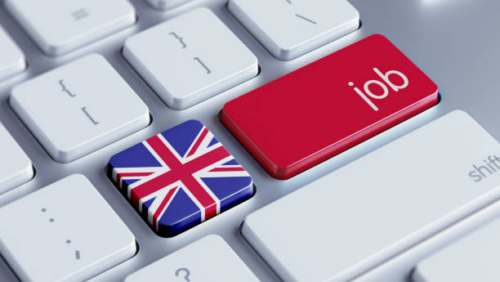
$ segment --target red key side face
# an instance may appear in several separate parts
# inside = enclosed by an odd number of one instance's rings
[[[287,179],[312,167],[435,105],[438,101],[438,89],[435,83],[429,78],[386,38],[380,35],[373,35],[352,45],[227,103],[223,109],[221,117],[222,122],[274,178]]]

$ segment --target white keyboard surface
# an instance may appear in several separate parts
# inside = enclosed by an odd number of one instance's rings
[[[284,0],[280,1],[258,0],[229,0],[228,9],[276,58],[285,61],[289,61],[307,53],[321,46],[356,30],[360,24],[359,12],[346,0],[329,1],[319,0]]]
[[[58,282],[69,281],[83,281],[132,257],[136,251],[136,245],[134,236],[86,178],[81,175],[72,175],[31,194],[0,209],[0,225],[2,226],[0,250],[3,256],[22,281]]]
[[[500,40],[493,27],[500,25],[500,2],[488,0],[415,0],[105,0],[0,0],[0,281],[128,281],[297,281],[316,282],[329,281],[384,282],[499,281],[497,232],[500,215],[500,146],[499,94]],[[319,86],[310,84],[298,95],[281,78],[376,33],[384,36],[440,88],[440,102],[387,130],[286,180],[273,179],[250,149],[253,141],[234,137],[245,132],[236,122],[223,125],[219,116],[225,104],[277,80],[278,88],[267,87],[271,96],[304,101],[304,110],[276,117],[265,103],[251,103],[241,110],[249,118],[268,115],[275,117],[252,128],[283,125],[292,118],[326,106],[324,101],[310,99]],[[377,106],[379,111],[357,113],[361,119],[383,112],[406,88],[414,90],[415,74],[399,68],[399,64],[368,66],[371,76],[343,77],[342,65],[358,66],[361,74],[366,68],[351,51],[351,58],[328,68],[332,70],[331,85],[342,84],[346,89],[331,89],[341,104],[346,95],[369,110],[364,102]],[[146,224],[149,215],[179,228],[194,226],[171,238],[160,237]],[[121,184],[135,190],[129,202],[109,177],[109,158],[126,151],[113,165],[120,168]],[[224,184],[239,189],[249,173],[256,193],[243,199],[236,193],[229,195],[214,178],[226,177]],[[303,127],[332,131],[352,121],[340,118],[321,128],[314,122]],[[191,175],[188,170],[204,166],[194,160],[205,153],[216,162]],[[230,208],[213,206],[219,197],[231,198]],[[257,144],[279,140],[272,134]],[[168,130],[190,120],[185,129]],[[190,216],[176,219],[178,208]],[[301,126],[289,128],[298,137],[301,133]],[[190,146],[178,145],[191,137]],[[178,189],[186,180],[190,189]],[[364,59],[377,53],[363,52]],[[208,217],[198,220],[200,210]],[[156,212],[147,214],[152,204]]]
[[[243,225],[242,234],[284,281],[343,281],[348,280],[429,237],[461,218],[500,198],[500,174],[492,174],[479,183],[469,176],[469,170],[474,171],[473,164],[483,165],[483,160],[494,165],[487,157],[500,156],[500,144],[464,112],[453,112],[324,177],[248,216]],[[310,240],[307,244],[302,243],[305,236]],[[496,161],[500,166],[500,157]],[[364,177],[355,177],[361,173]]]
[[[245,45],[208,9],[198,9],[138,34],[128,39],[124,46],[123,53],[125,57],[138,72],[151,86],[166,104],[173,109],[181,110],[201,102],[223,91],[243,83],[258,74],[258,64],[257,59]]]
[[[0,122],[0,142],[2,145],[0,148],[0,193],[3,193],[11,189],[27,182],[35,175],[31,161],[25,153],[19,146],[2,124]]]
[[[26,69],[26,63],[24,55],[21,50],[17,45],[1,26],[0,27],[0,81],[19,73]]]
[[[493,282],[500,280],[500,270],[497,264],[499,260],[500,252],[500,245],[498,241],[498,235],[500,231],[500,220],[496,220],[490,223],[440,251],[419,263],[412,275],[412,282],[443,282],[447,281],[464,282],[472,281]]]

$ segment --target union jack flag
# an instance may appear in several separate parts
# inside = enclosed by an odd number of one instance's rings
[[[179,125],[125,150],[112,157],[109,163],[108,172],[110,177],[138,211],[155,231],[161,236],[172,237],[252,197],[254,190],[252,178],[245,170],[202,123],[192,120]]]

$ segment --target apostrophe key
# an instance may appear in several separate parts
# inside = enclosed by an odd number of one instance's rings
[[[280,60],[286,61],[294,59],[358,29],[360,25],[360,19],[358,11],[346,0],[325,1],[321,0],[229,0],[228,9],[267,49],[273,56]]]
[[[223,109],[221,117],[222,122],[274,178],[287,179],[312,167],[435,105],[438,101],[438,89],[435,83],[430,79],[387,39],[380,35],[373,35],[361,41],[227,103]]]

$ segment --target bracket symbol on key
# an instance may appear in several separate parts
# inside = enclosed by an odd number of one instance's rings
[[[183,38],[184,37],[181,37],[174,32],[170,32],[169,34],[173,36],[176,40],[177,39],[182,46],[182,49],[185,49],[187,46],[184,41]]]
[[[179,36],[176,32],[170,32],[169,34],[179,41],[179,42],[182,46],[182,49],[186,49],[187,48],[187,44],[184,41],[183,37]],[[206,71],[206,74],[211,74],[212,72],[210,68],[198,57],[194,57],[193,60],[198,62]]]
[[[71,97],[76,97],[77,95],[73,93],[68,89],[64,83],[64,80],[60,80],[59,83],[59,84],[62,88],[62,92],[64,92],[70,96]]]
[[[98,125],[99,123],[99,122],[95,120],[87,110],[87,107],[82,107],[81,109],[82,111],[87,117],[94,125]]]
[[[198,57],[196,57],[192,59],[196,61],[206,70],[206,74],[210,74],[212,73],[211,69],[209,69],[205,63]]]

